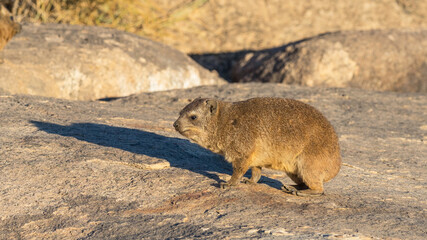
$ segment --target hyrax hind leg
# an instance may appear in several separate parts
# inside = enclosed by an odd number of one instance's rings
[[[315,157],[308,160],[302,158],[303,156],[296,161],[300,161],[300,169],[297,170],[297,173],[286,173],[297,185],[293,186],[289,186],[283,185],[282,190],[288,193],[294,194],[298,196],[318,196],[322,195],[324,191],[323,186],[323,166],[321,166],[322,162],[316,161],[317,159]]]
[[[320,181],[313,181],[309,180],[311,181],[301,182],[297,183],[297,185],[284,185],[283,184],[282,189],[284,192],[294,194],[294,195],[306,197],[307,196],[319,196],[323,195],[324,190],[323,189],[323,183]]]
[[[296,193],[297,196],[304,196],[302,197],[311,196],[319,196],[323,195],[324,190],[323,187],[323,182],[321,181],[306,181],[305,186],[306,184],[308,188],[307,189],[299,190]]]
[[[297,175],[292,173],[287,173],[287,175],[297,184],[295,185],[285,185],[285,183],[282,187],[282,190],[287,193],[295,194],[300,190],[308,189],[308,188],[301,178]]]
[[[323,195],[324,190],[323,186],[325,162],[321,161],[315,157],[311,157],[307,159],[300,159],[301,162],[300,169],[298,169],[298,176],[303,182],[307,187],[306,189],[297,190],[296,195],[301,196],[318,196]]]

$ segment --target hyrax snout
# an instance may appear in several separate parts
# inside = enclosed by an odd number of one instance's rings
[[[246,183],[255,183],[261,178],[261,171],[263,167],[284,171],[297,185],[293,186],[283,186],[284,191],[301,196],[321,195],[324,191],[323,184],[336,176],[340,169],[341,159],[338,138],[331,124],[320,112],[313,107],[298,100],[278,98],[255,98],[239,102],[227,102],[211,99],[198,98],[185,107],[180,113],[179,117],[174,124],[175,129],[181,134],[201,146],[224,156],[226,160],[232,164],[233,173],[229,181],[221,184],[222,189],[238,184],[245,173],[250,168],[253,176]]]

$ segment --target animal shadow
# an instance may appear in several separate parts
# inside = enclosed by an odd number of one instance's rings
[[[151,157],[167,160],[171,166],[192,171],[220,182],[218,175],[210,172],[215,172],[232,175],[232,170],[231,165],[226,162],[222,156],[213,153],[185,139],[164,136],[143,130],[111,126],[103,124],[87,123],[74,123],[70,125],[62,125],[53,123],[36,121],[29,121],[33,124],[40,130],[51,134],[55,134],[68,137],[73,137],[79,140],[107,147],[111,147],[123,150],[132,153],[145,155]],[[261,182],[278,189],[282,186],[282,182],[262,176]],[[246,177],[250,177],[247,173]]]

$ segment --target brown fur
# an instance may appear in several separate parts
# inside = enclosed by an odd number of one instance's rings
[[[316,109],[302,102],[290,99],[274,98],[256,98],[234,103],[200,98],[195,100],[184,108],[174,126],[178,132],[201,146],[224,156],[226,160],[232,163],[233,171],[231,179],[226,183],[222,183],[221,187],[228,187],[237,184],[250,167],[252,171],[252,178],[246,182],[255,183],[260,179],[262,167],[284,171],[297,184],[296,188],[284,186],[284,190],[295,193],[302,196],[307,195],[318,195],[323,194],[323,183],[329,181],[338,174],[341,164],[341,159],[338,138],[333,128],[326,118]]]
[[[11,20],[10,15],[6,9],[2,6],[0,4],[0,50],[3,49],[3,48],[10,39],[21,30],[21,26],[17,23]]]

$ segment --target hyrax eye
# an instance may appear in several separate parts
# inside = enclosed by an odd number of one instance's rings
[[[198,118],[197,117],[196,115],[192,115],[191,117],[190,115],[190,119],[194,120]]]

